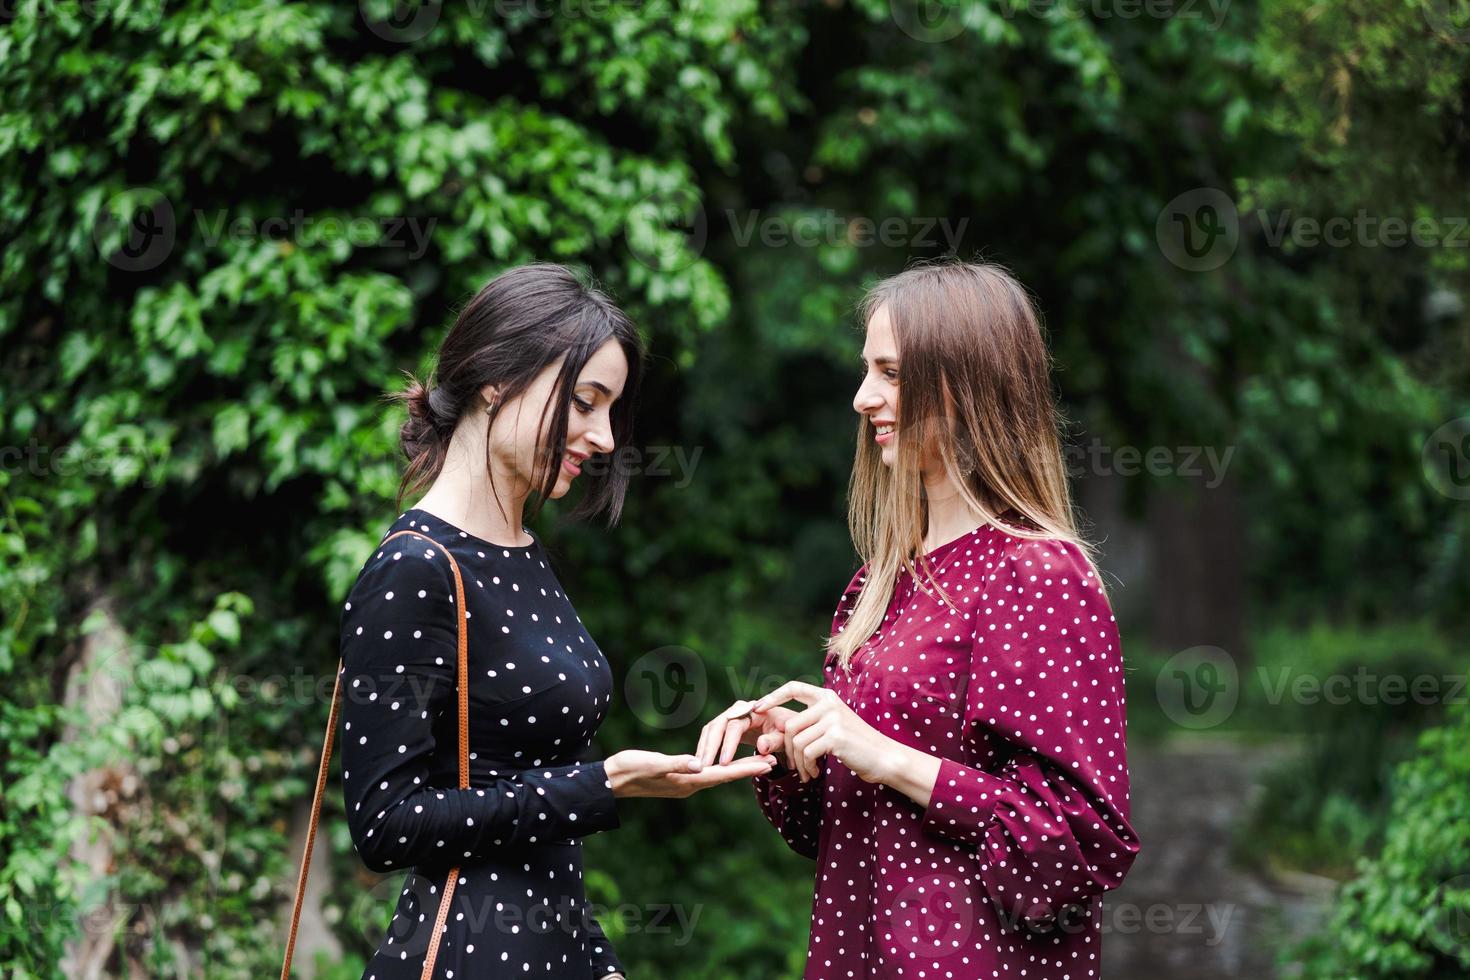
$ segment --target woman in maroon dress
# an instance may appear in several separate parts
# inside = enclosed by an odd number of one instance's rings
[[[862,418],[850,496],[850,526],[864,563],[837,604],[820,686],[792,681],[755,702],[740,701],[706,726],[696,753],[703,761],[729,763],[741,742],[784,755],[784,765],[754,780],[760,808],[791,848],[818,861],[806,978],[1014,978],[1078,980],[1100,976],[1101,894],[1120,884],[1140,846],[1130,824],[1122,657],[1115,621],[1094,564],[1073,522],[1049,379],[1049,361],[1035,310],[1025,289],[998,265],[959,263],[914,267],[877,285],[865,300],[864,379],[852,404]]]

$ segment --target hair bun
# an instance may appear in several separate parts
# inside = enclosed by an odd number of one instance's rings
[[[427,391],[426,400],[429,420],[437,431],[446,435],[452,432],[458,421],[458,413],[449,395],[442,386],[436,386]]]
[[[409,416],[400,429],[400,440],[403,451],[410,460],[443,444],[444,440],[433,404],[433,391],[421,381],[414,379],[397,397],[403,401]]]

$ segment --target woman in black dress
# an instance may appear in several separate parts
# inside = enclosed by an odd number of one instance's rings
[[[695,757],[628,750],[598,761],[581,759],[612,704],[613,675],[550,567],[540,540],[521,527],[526,504],[564,496],[590,457],[601,463],[628,437],[642,351],[635,328],[614,304],[561,266],[533,264],[494,278],[464,309],[441,345],[433,389],[415,382],[402,395],[411,414],[400,435],[410,463],[398,496],[433,485],[384,532],[416,531],[383,543],[367,560],[348,596],[341,619],[344,692],[341,735],[344,797],[353,844],[367,866],[382,873],[409,872],[386,935],[367,966],[363,980],[419,979],[448,869],[460,866],[431,975],[447,980],[492,977],[619,978],[625,971],[596,920],[586,911],[580,838],[619,826],[616,799],[631,796],[685,797],[702,788],[763,773],[775,762],[771,755],[753,756],[730,765],[703,767]],[[457,617],[455,579],[441,545],[460,567],[468,631],[470,789],[458,787]],[[619,517],[627,474],[601,464],[590,468],[577,515]]]

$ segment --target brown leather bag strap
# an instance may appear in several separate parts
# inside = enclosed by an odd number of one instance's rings
[[[289,980],[292,961],[311,858],[327,781],[339,712],[341,683],[346,664],[340,658],[337,671],[314,795],[308,832],[301,864],[281,975],[281,980]],[[455,583],[458,624],[457,674],[459,789],[469,789],[468,686],[468,651],[467,620],[463,583],[458,564],[448,550],[427,534],[416,530],[405,529],[386,536],[380,546],[395,537],[406,534],[418,535],[432,542],[449,560]],[[421,980],[430,980],[460,870],[457,864],[449,870],[426,953]]]

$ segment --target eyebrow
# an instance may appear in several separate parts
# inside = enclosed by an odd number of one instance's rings
[[[879,365],[893,365],[897,363],[897,359],[886,356],[881,356],[873,359],[873,363]],[[867,357],[860,357],[860,362],[866,365],[867,361]]]
[[[589,380],[587,381],[579,382],[578,387],[589,385],[597,389],[605,395],[612,396],[610,388],[598,381]]]

